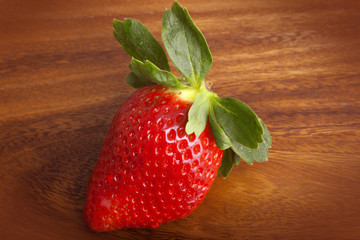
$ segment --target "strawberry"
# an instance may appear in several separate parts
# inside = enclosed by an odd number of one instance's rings
[[[175,66],[184,77],[180,78],[171,73],[166,54],[161,46],[143,24],[133,19],[127,19],[123,21],[114,20],[114,36],[132,58],[130,66],[131,71],[125,80],[129,85],[138,89],[122,104],[115,115],[107,134],[99,159],[89,180],[84,211],[85,220],[94,231],[106,231],[124,228],[158,227],[162,223],[183,218],[190,214],[204,199],[217,174],[227,177],[234,164],[238,165],[241,158],[248,163],[267,160],[271,137],[263,121],[245,104],[233,98],[221,98],[207,88],[204,79],[212,64],[212,57],[204,37],[186,10],[176,1],[170,10],[166,10],[163,17],[162,39],[169,56]]]
[[[112,123],[101,152],[100,158],[90,179],[86,207],[86,220],[94,230],[108,230],[127,227],[155,227],[163,222],[177,219],[187,216],[193,209],[197,207],[206,194],[215,177],[222,158],[223,151],[216,147],[209,125],[197,139],[194,133],[188,136],[185,132],[185,125],[187,121],[187,115],[191,102],[184,100],[176,93],[158,85],[141,88],[125,101],[116,114]]]

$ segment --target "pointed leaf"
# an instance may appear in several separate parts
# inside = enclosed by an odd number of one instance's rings
[[[134,88],[141,88],[150,85],[154,84],[154,83],[145,79],[138,78],[133,72],[131,72],[127,75],[126,80],[127,84]]]
[[[271,146],[272,142],[272,141],[270,133],[267,128],[265,124],[262,120],[263,119],[258,118],[260,122],[263,129],[263,133],[264,132],[262,136],[263,139],[266,147],[269,148]]]
[[[143,79],[143,81],[150,82],[154,82],[174,88],[186,88],[186,86],[180,83],[179,79],[174,75],[172,73],[165,70],[162,70],[149,61],[145,61],[145,63],[142,62],[134,58],[133,57],[131,63],[130,67],[138,78]]]
[[[271,145],[271,137],[269,132],[265,125],[261,119],[259,119],[263,128],[264,132],[263,136],[262,137],[264,141],[260,143],[258,148],[256,149],[252,149],[245,146],[235,141],[232,141],[232,148],[237,155],[246,162],[251,164],[255,161],[253,160],[260,162],[266,161],[268,158],[268,149]]]
[[[224,150],[230,147],[231,145],[230,139],[227,137],[225,133],[222,129],[217,122],[216,118],[214,113],[213,106],[210,106],[209,122],[210,122],[213,135],[214,135],[214,139],[218,148],[222,150]]]
[[[261,125],[255,113],[244,103],[236,99],[232,98],[216,98],[213,102],[213,107],[215,116],[218,122],[228,137],[232,140],[240,143],[250,148],[257,148],[259,143],[263,141],[261,135],[262,137],[263,131]]]
[[[150,77],[145,68],[143,62],[137,59],[133,58],[131,60],[130,68],[137,77],[138,79],[142,79],[142,81],[147,82],[152,82],[155,84],[156,82]]]
[[[230,149],[226,149],[224,152],[221,164],[218,170],[218,174],[221,174],[224,178],[228,176],[228,175],[232,169],[233,165],[234,164],[232,158],[233,160],[233,150],[229,148]]]
[[[178,2],[174,2],[171,10],[166,10],[163,16],[162,27],[162,40],[171,60],[184,77],[188,79],[194,88],[199,88],[201,85],[203,80],[211,68],[212,62],[212,57],[206,41],[204,37],[191,18],[187,10],[181,7],[181,6]]]
[[[260,162],[265,161],[268,157],[268,152],[266,146],[265,148],[263,143],[261,143],[259,144],[259,148],[255,149],[248,148],[238,142],[232,141],[232,148],[237,155],[246,162],[251,164],[252,163],[256,160]]]
[[[210,100],[211,93],[204,88],[200,90],[196,98],[189,111],[188,116],[188,122],[187,122],[185,130],[187,134],[190,134],[194,132],[197,137],[201,136],[200,135],[204,130],[206,126],[208,119],[209,110],[210,104]]]
[[[239,164],[241,159],[239,155],[238,157],[238,155],[234,153],[233,161],[235,165],[238,165]]]
[[[148,29],[140,22],[134,19],[127,19],[123,21],[117,20],[113,20],[113,33],[117,41],[123,46],[125,50],[130,56],[140,60],[144,62],[148,60],[155,64],[158,68],[165,70],[170,70],[166,54],[161,46],[154,37]]]

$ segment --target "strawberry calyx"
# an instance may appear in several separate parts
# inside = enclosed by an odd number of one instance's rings
[[[207,89],[204,79],[212,66],[212,57],[206,40],[191,18],[187,10],[175,1],[170,10],[166,10],[162,19],[162,40],[165,48],[173,64],[183,76],[178,77],[171,73],[165,51],[146,27],[135,19],[113,20],[113,32],[116,39],[124,48],[127,53],[132,57],[130,67],[131,71],[126,78],[126,82],[135,89],[155,84],[168,86],[170,91],[176,92],[182,99],[193,102],[188,113],[188,120],[185,130],[188,135],[194,133],[198,137],[205,129],[207,122],[210,122],[213,135],[218,148],[225,151],[218,173],[225,177],[229,174],[233,165],[239,164],[240,159],[251,164],[255,161],[261,162],[268,159],[268,149],[271,145],[271,136],[263,121],[245,103],[233,98],[222,98]]]

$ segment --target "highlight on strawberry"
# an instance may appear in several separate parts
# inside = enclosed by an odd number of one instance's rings
[[[204,80],[212,65],[212,57],[206,40],[191,18],[187,10],[175,1],[171,9],[165,11],[162,21],[162,40],[169,57],[182,76],[178,77],[171,73],[166,53],[147,28],[135,19],[113,20],[113,32],[116,39],[131,57],[130,72],[125,80],[128,84],[137,89],[120,107],[113,119],[98,160],[88,183],[84,215],[86,222],[94,231],[108,231],[117,229],[150,227],[157,228],[160,224],[186,217],[202,202],[217,174],[226,177],[234,165],[239,164],[240,159],[251,164],[255,161],[261,162],[267,160],[271,139],[269,132],[261,119],[244,103],[233,98],[222,98],[207,88]]]

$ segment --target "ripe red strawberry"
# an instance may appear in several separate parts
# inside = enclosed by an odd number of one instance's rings
[[[190,214],[201,202],[207,193],[217,174],[226,177],[234,165],[239,163],[240,158],[249,163],[266,160],[271,142],[270,134],[261,119],[245,104],[233,98],[221,98],[206,88],[204,79],[212,64],[212,57],[205,39],[193,22],[186,9],[182,8],[176,1],[170,10],[166,10],[163,17],[162,39],[170,58],[183,77],[179,78],[172,74],[164,50],[144,25],[133,19],[122,21],[114,20],[114,35],[131,57],[130,72],[126,80],[129,85],[139,89],[123,103],[114,118],[106,137],[99,159],[89,180],[84,216],[89,226],[96,231],[106,231],[124,228],[158,227],[162,223],[182,218]]]
[[[101,231],[120,228],[151,227],[156,227],[161,223],[182,218],[186,216],[197,207],[205,196],[214,180],[224,152],[216,146],[209,126],[207,126],[201,135],[197,138],[194,133],[190,135],[185,134],[185,125],[187,121],[187,115],[191,102],[182,100],[177,93],[169,91],[165,88],[156,85],[139,89],[121,106],[114,118],[102,149],[99,160],[90,179],[85,210],[85,217],[91,228]]]

